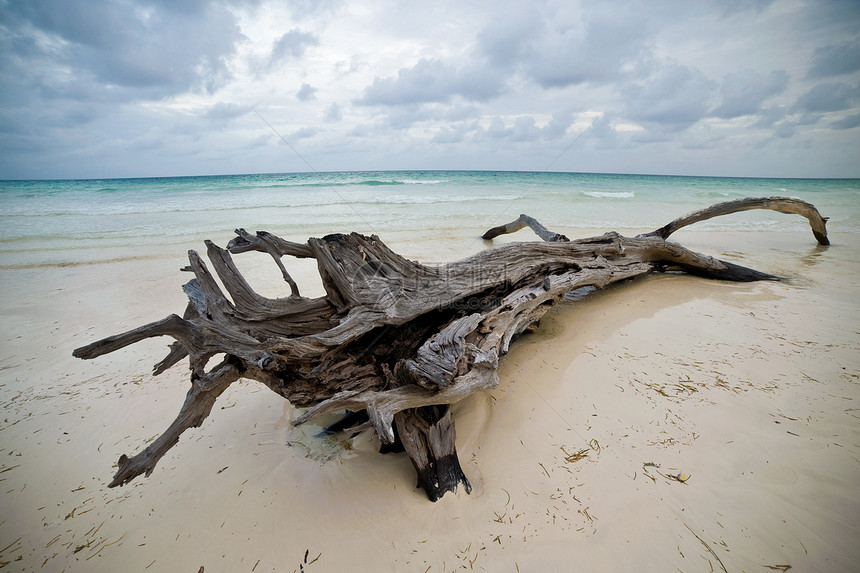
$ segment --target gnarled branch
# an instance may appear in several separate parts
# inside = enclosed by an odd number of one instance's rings
[[[767,209],[788,214],[798,214],[808,219],[814,236],[820,245],[830,245],[826,229],[827,218],[822,217],[816,208],[811,204],[801,200],[787,197],[768,197],[764,198],[746,198],[729,201],[714,205],[685,215],[650,233],[646,236],[654,235],[666,239],[674,232],[686,226],[715,217],[743,211],[758,209]]]

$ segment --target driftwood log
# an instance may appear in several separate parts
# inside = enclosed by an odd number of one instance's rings
[[[488,249],[466,259],[437,267],[424,266],[395,254],[376,236],[333,234],[298,244],[262,231],[252,235],[240,229],[224,250],[207,240],[207,256],[228,293],[224,294],[198,252],[189,251],[191,279],[183,288],[190,301],[182,316],[173,314],[161,320],[74,350],[74,356],[90,360],[150,337],[167,336],[174,338],[167,356],[153,367],[155,375],[189,357],[192,383],[177,418],[162,435],[133,457],[122,456],[110,487],[123,485],[142,473],[148,475],[187,428],[200,426],[225,388],[240,378],[258,380],[305,412],[292,423],[296,426],[322,414],[346,413],[329,431],[373,429],[386,450],[405,450],[415,466],[419,485],[433,501],[460,485],[472,490],[457,457],[451,405],[473,393],[498,386],[497,362],[517,336],[536,325],[543,314],[569,292],[585,287],[598,288],[653,272],[677,271],[714,279],[733,281],[780,280],[775,276],[699,254],[666,240],[677,229],[698,221],[750,209],[767,209],[806,216],[819,243],[827,246],[826,221],[812,205],[796,199],[773,197],[729,201],[686,215],[653,232],[628,239],[614,232],[573,241],[550,231],[525,214],[510,224],[488,230],[484,240],[530,226],[545,242],[515,243]],[[285,298],[269,299],[255,293],[237,269],[230,255],[256,250],[272,255],[292,293]],[[304,298],[280,258],[285,256],[316,259],[326,295],[318,298]],[[207,366],[215,355],[224,357],[215,366]]]

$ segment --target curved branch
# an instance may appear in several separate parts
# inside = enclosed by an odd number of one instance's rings
[[[252,236],[244,229],[235,229],[237,236],[228,242],[227,248],[231,253],[236,254],[252,251],[256,251],[271,254],[272,249],[280,256],[290,255],[299,258],[313,258],[313,253],[307,244],[301,244],[288,241],[264,231],[257,232],[256,236]]]
[[[744,198],[720,203],[685,215],[654,231],[640,236],[656,236],[666,239],[674,232],[686,226],[715,217],[743,211],[758,209],[768,209],[783,213],[800,215],[808,219],[814,236],[820,245],[830,245],[825,225],[828,218],[822,217],[816,208],[811,204],[801,200],[787,197],[765,197],[763,198]]]
[[[566,236],[550,231],[540,223],[533,218],[522,213],[519,218],[507,224],[495,227],[490,229],[481,236],[484,240],[490,240],[500,235],[513,233],[527,226],[531,228],[541,239],[547,242],[568,242],[569,240]]]
[[[74,357],[84,359],[92,359],[115,351],[148,338],[157,337],[166,335],[171,336],[183,343],[188,344],[189,340],[194,337],[195,331],[189,322],[173,314],[163,319],[134,329],[118,335],[114,335],[76,349],[72,352]]]

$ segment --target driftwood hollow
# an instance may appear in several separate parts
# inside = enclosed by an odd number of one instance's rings
[[[109,487],[122,486],[141,474],[148,475],[186,429],[200,426],[225,388],[240,378],[257,380],[304,411],[292,424],[298,425],[323,414],[345,413],[342,421],[329,427],[330,431],[376,431],[384,451],[405,450],[417,472],[418,484],[433,501],[462,484],[467,493],[472,489],[457,457],[451,405],[475,392],[498,386],[497,364],[516,337],[535,326],[546,311],[572,291],[585,287],[598,288],[653,272],[677,271],[719,280],[738,281],[780,280],[774,276],[696,253],[666,239],[677,229],[709,218],[752,209],[767,209],[806,216],[818,243],[828,245],[825,220],[812,205],[796,199],[775,197],[732,200],[686,215],[653,232],[629,238],[613,233],[573,241],[550,231],[527,215],[484,234],[486,240],[530,226],[544,241],[507,244],[446,265],[430,267],[406,259],[389,249],[377,236],[334,234],[297,244],[263,231],[252,234],[240,229],[225,249],[206,241],[208,260],[227,292],[222,291],[200,254],[190,250],[188,271],[195,276],[182,287],[190,300],[184,312],[93,343],[73,351],[76,357],[90,360],[150,337],[173,337],[167,356],[153,367],[157,375],[188,357],[191,385],[177,418],[163,434],[131,458],[123,455]],[[255,250],[271,254],[291,292],[283,298],[269,299],[256,293],[236,268],[231,255]],[[283,262],[283,257],[315,258],[326,295],[316,298],[304,298]],[[224,354],[223,361],[208,367],[211,357]]]

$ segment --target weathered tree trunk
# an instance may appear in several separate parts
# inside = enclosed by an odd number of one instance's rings
[[[813,206],[800,200],[779,197],[726,202],[683,217],[651,233],[628,239],[615,233],[573,241],[550,231],[525,214],[510,224],[488,230],[486,240],[528,226],[546,241],[504,245],[440,267],[428,267],[396,255],[375,236],[333,234],[298,245],[261,231],[254,236],[240,229],[225,250],[207,240],[207,254],[230,297],[224,294],[199,255],[190,250],[188,270],[196,276],[183,287],[190,301],[182,317],[175,315],[74,350],[74,356],[89,360],[147,338],[166,335],[175,339],[167,356],[154,369],[156,375],[189,356],[192,386],[176,420],[161,437],[131,459],[123,455],[111,486],[123,485],[142,473],[148,475],[186,428],[200,426],[220,394],[237,378],[255,379],[306,411],[292,423],[299,425],[320,414],[347,411],[366,412],[366,424],[375,430],[384,446],[401,442],[417,471],[419,484],[433,501],[462,484],[468,493],[471,488],[457,458],[454,426],[450,406],[474,392],[497,387],[497,363],[515,338],[537,323],[543,314],[569,292],[582,287],[601,287],[648,273],[676,270],[710,278],[735,281],[774,280],[778,277],[702,255],[665,240],[675,230],[704,219],[750,209],[768,209],[807,216],[818,243],[828,244],[824,220]],[[255,293],[235,267],[231,255],[254,250],[272,255],[292,291],[289,297],[270,300]],[[316,259],[326,295],[313,299],[302,297],[280,258],[285,256]],[[222,352],[227,358],[207,371],[208,359]],[[362,430],[345,423],[338,430]]]
[[[435,405],[401,411],[396,414],[394,418],[400,439],[416,470],[418,478],[418,486],[423,488],[431,501],[436,501],[448,491],[454,491],[459,484],[463,484],[467,493],[471,493],[471,486],[460,465],[455,446],[455,435],[454,424],[449,405]]]

